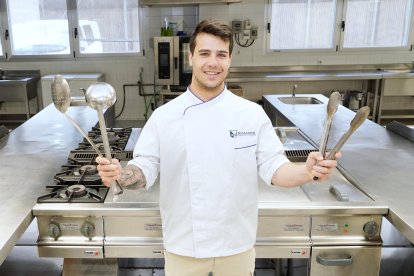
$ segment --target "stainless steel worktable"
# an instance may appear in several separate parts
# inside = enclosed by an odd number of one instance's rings
[[[410,241],[414,243],[414,203],[413,199],[414,187],[412,180],[414,176],[413,163],[414,165],[414,144],[407,140],[387,130],[383,127],[370,121],[366,121],[354,134],[342,149],[343,156],[339,161],[340,166],[351,175],[358,186],[377,201],[384,202],[389,208],[388,218]],[[264,95],[265,109],[271,106],[275,111],[276,116],[281,116],[302,131],[317,145],[319,144],[326,115],[326,104],[302,105],[293,105],[283,104],[277,97],[292,95]],[[345,108],[340,106],[334,118],[328,143],[328,149],[332,148],[346,130],[355,113]],[[325,103],[329,100],[324,96],[317,94],[306,94],[318,99]]]
[[[31,210],[36,203],[36,199],[44,193],[45,186],[51,182],[55,173],[66,161],[70,150],[74,148],[82,139],[80,134],[64,116],[53,105],[49,106],[22,125],[0,140],[0,190],[0,264],[4,261],[16,242],[28,227],[33,218]],[[70,107],[67,112],[87,132],[97,121],[97,112],[89,107]]]

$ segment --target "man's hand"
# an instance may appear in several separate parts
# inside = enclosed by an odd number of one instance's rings
[[[110,186],[111,184],[115,182],[115,180],[118,180],[122,170],[122,168],[119,162],[120,161],[116,159],[112,159],[112,164],[108,159],[101,157],[97,156],[96,161],[98,164],[97,169],[102,180],[105,186],[111,187]]]
[[[338,159],[341,157],[341,153],[337,152],[335,155],[335,160],[325,160],[320,152],[311,152],[308,156],[308,157],[306,161],[306,168],[311,175],[313,176],[311,177],[317,177],[317,181],[322,181],[328,179],[332,174],[337,165],[337,163],[336,159]]]

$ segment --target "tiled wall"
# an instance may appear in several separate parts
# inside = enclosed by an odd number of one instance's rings
[[[183,23],[179,28],[190,33],[198,21],[207,18],[217,18],[230,22],[235,19],[242,20],[249,18],[252,24],[258,27],[258,38],[250,48],[243,48],[236,45],[233,54],[232,66],[267,66],[300,65],[335,64],[370,64],[393,63],[408,63],[414,61],[414,54],[405,52],[380,53],[376,52],[356,53],[339,53],[335,52],[326,54],[286,53],[266,52],[265,28],[267,21],[267,0],[244,0],[240,3],[225,5],[209,5],[174,7],[152,7],[143,9],[141,18],[142,24],[143,44],[147,56],[133,57],[116,57],[81,59],[62,61],[49,61],[1,62],[0,67],[4,69],[34,69],[41,70],[41,75],[70,72],[101,72],[105,74],[106,81],[116,88],[118,100],[116,104],[117,114],[120,110],[124,98],[122,88],[123,84],[137,83],[140,69],[144,70],[144,83],[153,83],[153,51],[150,45],[151,38],[159,35],[160,29],[165,23],[165,17],[170,22]],[[294,83],[288,82],[273,82],[261,83],[241,83],[246,97],[252,100],[259,100],[262,94],[290,92]],[[360,89],[362,85],[361,81],[338,81],[336,82],[303,82],[299,83],[298,93],[304,92],[309,93],[327,93],[333,89],[343,90],[352,89]],[[126,89],[126,102],[124,111],[120,119],[143,119],[145,108],[144,99],[138,95],[138,90],[135,86]],[[21,103],[3,103],[0,109],[0,113],[25,112]],[[145,87],[145,93],[153,93],[153,87]]]

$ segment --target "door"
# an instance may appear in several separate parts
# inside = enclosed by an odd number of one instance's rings
[[[378,276],[379,272],[381,256],[381,247],[369,246],[322,246],[320,247],[312,247],[311,266],[311,276],[326,276],[330,275],[335,276],[346,276],[355,275],[374,276]]]

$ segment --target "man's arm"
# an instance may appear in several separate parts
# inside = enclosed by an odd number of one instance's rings
[[[118,181],[123,187],[127,187],[127,188],[132,185],[136,185],[133,187],[138,189],[146,186],[146,179],[142,171],[139,167],[132,165],[127,165],[126,167],[122,169],[120,175],[118,179]]]
[[[318,181],[322,181],[328,179],[332,174],[337,165],[337,161],[335,160],[324,160],[322,155],[318,152],[311,152],[308,157],[304,164],[286,163],[279,167],[273,174],[271,183],[274,185],[286,187],[294,187],[303,184],[312,180],[314,176],[318,177]],[[342,156],[339,152],[335,156],[338,160]]]
[[[139,167],[132,165],[128,165],[124,168],[120,165],[119,160],[113,158],[111,164],[108,159],[101,157],[97,157],[96,161],[98,164],[97,168],[104,185],[109,186],[116,180],[122,186],[126,188],[133,189],[137,189],[142,188],[146,186],[146,179],[142,171]]]

